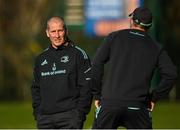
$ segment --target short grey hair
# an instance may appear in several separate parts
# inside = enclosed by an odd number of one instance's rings
[[[54,16],[55,17],[51,17],[47,22],[47,24],[46,29],[49,30],[49,23],[54,22],[59,22],[63,23],[65,29],[66,31],[66,25],[64,19],[62,17]]]

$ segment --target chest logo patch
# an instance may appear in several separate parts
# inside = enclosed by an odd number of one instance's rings
[[[69,56],[62,56],[61,58],[61,62],[64,63],[70,62],[69,61]]]
[[[41,66],[43,66],[49,63],[47,62],[46,58],[41,64]]]

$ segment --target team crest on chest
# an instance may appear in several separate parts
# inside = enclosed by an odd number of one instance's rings
[[[61,62],[64,63],[70,62],[69,61],[69,56],[62,56],[61,58]]]

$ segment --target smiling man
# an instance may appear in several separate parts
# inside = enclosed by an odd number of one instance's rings
[[[72,129],[82,128],[83,124],[90,109],[91,103],[91,97],[90,86],[91,82],[90,73],[90,60],[84,50],[83,50],[78,47],[68,38],[67,33],[67,29],[65,24],[62,18],[58,17],[53,17],[47,21],[47,26],[46,33],[49,38],[52,44],[38,56],[35,61],[34,72],[34,80],[32,86],[32,100],[33,110],[34,116],[37,121],[37,127],[41,129],[52,129],[56,128],[67,129],[74,128]]]
[[[66,40],[67,30],[65,25],[62,19],[57,18],[59,17],[53,17],[55,18],[51,18],[47,23],[47,27],[46,31],[47,37],[49,37],[53,48],[54,47],[56,49],[60,46],[66,42]],[[66,45],[68,44],[67,42]]]

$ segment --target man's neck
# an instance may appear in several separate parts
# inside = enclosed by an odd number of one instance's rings
[[[68,46],[69,42],[66,42],[61,45],[59,46],[52,45],[54,44],[50,45],[55,49],[59,49],[57,48],[64,46]]]
[[[131,29],[133,29],[140,30],[145,32],[145,29],[142,28],[137,26],[132,26]]]

